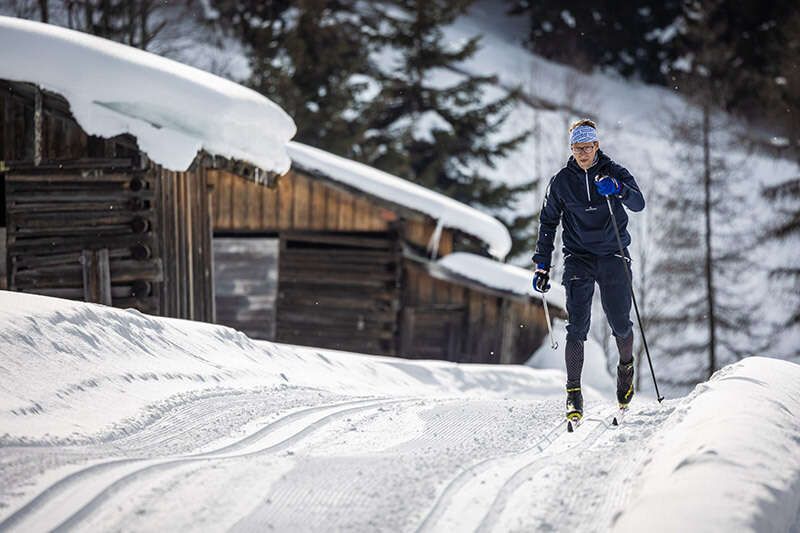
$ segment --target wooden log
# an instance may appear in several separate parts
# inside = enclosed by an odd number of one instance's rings
[[[58,226],[66,228],[71,227],[87,227],[120,224],[129,224],[137,218],[146,219],[155,219],[155,211],[151,209],[134,212],[126,210],[115,211],[111,210],[71,212],[67,215],[63,212],[10,212],[8,219],[9,224],[27,228],[44,228]]]
[[[385,233],[376,233],[373,235],[345,235],[334,233],[293,233],[289,232],[282,235],[290,247],[292,243],[305,244],[313,243],[324,244],[334,244],[353,247],[372,249],[393,250],[394,242]]]
[[[85,169],[76,169],[72,172],[65,172],[65,168],[60,167],[72,166],[67,161],[55,168],[50,164],[43,162],[40,166],[27,169],[16,168],[8,174],[7,178],[11,185],[23,189],[35,185],[47,184],[60,187],[103,186],[131,190],[130,184],[133,177],[145,180],[145,188],[148,183],[143,174],[135,171],[123,172],[104,172],[97,174],[97,170],[103,170],[90,163]]]
[[[297,297],[305,295],[318,295],[328,297],[335,297],[345,294],[352,296],[361,294],[364,299],[392,301],[395,297],[397,292],[392,288],[388,288],[384,286],[375,288],[365,287],[355,287],[349,293],[343,290],[341,286],[325,285],[320,285],[312,286],[304,284],[289,284],[283,285],[282,280],[279,289],[279,298],[291,299]]]
[[[87,248],[107,247],[112,248],[128,248],[140,242],[151,243],[152,236],[132,234],[126,227],[126,232],[117,234],[102,232],[90,235],[82,234],[63,237],[50,237],[23,239],[11,238],[13,234],[9,233],[8,242],[9,255],[22,255],[31,253],[36,255],[47,254],[55,254],[75,252]]]
[[[120,199],[112,201],[96,202],[58,203],[43,202],[24,204],[13,204],[9,206],[8,211],[11,215],[18,214],[35,213],[38,217],[42,217],[48,214],[52,214],[56,217],[74,213],[99,212],[99,213],[118,212],[132,212],[137,211],[131,202],[131,199]],[[143,204],[140,210],[152,210],[147,204]]]

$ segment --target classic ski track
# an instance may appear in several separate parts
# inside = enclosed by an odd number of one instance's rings
[[[499,457],[487,458],[467,468],[451,480],[437,499],[417,529],[420,532],[430,529],[438,522],[447,509],[454,498],[470,478],[474,476],[477,472],[489,469],[491,463],[511,457],[527,453],[538,448],[538,453],[541,453],[558,440],[558,436],[566,431],[567,420],[563,420],[555,426],[534,445],[520,452]]]
[[[391,400],[356,400],[316,406],[290,413],[268,424],[256,432],[233,443],[212,451],[181,456],[164,457],[155,459],[141,458],[117,459],[94,464],[75,471],[49,485],[16,511],[0,522],[0,531],[4,531],[18,526],[31,518],[61,495],[70,491],[81,484],[89,484],[114,470],[137,464],[141,466],[108,481],[102,481],[103,487],[96,491],[89,501],[82,503],[64,519],[49,519],[53,524],[45,528],[49,530],[66,530],[75,525],[121,486],[137,477],[155,470],[194,461],[223,460],[276,451],[299,440],[342,415],[383,405],[409,401],[414,399],[404,398]],[[307,418],[314,419],[287,437],[260,449],[248,450],[261,440],[289,425]],[[319,411],[333,411],[317,419]]]
[[[529,477],[542,468],[552,454],[544,454],[537,457],[532,461],[518,468],[503,484],[498,491],[496,496],[484,517],[475,530],[482,533],[493,531],[505,508],[508,500],[525,481]],[[560,452],[567,452],[579,447],[585,447],[590,446],[609,430],[612,426],[612,421],[617,411],[615,407],[614,412],[601,419],[587,417],[582,421],[581,426],[591,421],[600,422],[589,433]],[[582,427],[578,427],[575,431],[580,432]]]
[[[427,531],[438,531],[437,525],[457,498],[459,493],[472,478],[484,472],[490,472],[493,464],[525,456],[534,450],[538,450],[533,460],[529,460],[506,479],[503,486],[519,471],[533,464],[541,466],[551,455],[545,455],[545,451],[553,444],[564,439],[569,435],[580,435],[586,431],[578,428],[575,433],[566,433],[567,420],[562,420],[534,445],[520,452],[486,459],[466,469],[449,483],[417,529],[418,532]],[[580,427],[584,427],[588,422],[597,422],[598,426],[562,451],[567,451],[590,441],[593,442],[609,428],[613,417],[613,413],[601,419],[586,417]],[[494,500],[487,511],[482,515],[480,523],[469,526],[459,525],[458,530],[471,531],[477,530],[484,522],[494,506]]]
[[[303,530],[323,530],[348,531],[348,526],[337,522],[331,515],[320,517],[310,510],[322,508],[332,509],[362,509],[369,505],[364,495],[382,490],[386,481],[379,476],[361,475],[361,470],[369,470],[368,464],[364,462],[364,466],[355,468],[360,473],[350,476],[346,475],[337,477],[333,482],[317,475],[314,480],[313,491],[309,492],[307,483],[291,483],[273,488],[268,497],[270,507],[242,518],[230,531],[262,531],[273,527],[280,531],[290,527],[280,522],[282,518],[289,515],[298,502],[303,502],[302,507],[310,511],[303,515]],[[429,446],[428,440],[434,438],[439,441],[452,443],[469,438],[472,434],[471,428],[481,421],[489,422],[493,415],[485,414],[474,416],[470,414],[470,418],[461,418],[455,423],[450,419],[436,419],[427,425],[423,436],[404,443],[404,449],[411,450],[421,446]],[[460,400],[454,399],[440,400],[440,406],[451,405]],[[457,408],[465,409],[463,404],[456,404]],[[372,529],[381,529],[374,525]],[[420,443],[420,438],[426,439]]]

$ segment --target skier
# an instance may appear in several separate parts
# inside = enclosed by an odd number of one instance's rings
[[[569,130],[569,143],[572,154],[565,167],[552,177],[548,186],[540,216],[539,234],[533,261],[536,265],[532,287],[543,294],[549,289],[549,273],[556,229],[560,221],[563,226],[564,269],[562,283],[566,290],[568,320],[565,359],[567,374],[566,419],[578,421],[583,417],[583,399],[581,391],[581,375],[584,357],[584,345],[590,325],[591,306],[595,283],[599,284],[602,306],[614,334],[619,353],[619,363],[617,367],[617,398],[621,409],[627,408],[633,396],[633,330],[630,318],[631,294],[624,268],[630,269],[630,257],[627,248],[632,240],[627,229],[628,217],[624,207],[636,212],[644,209],[644,198],[632,175],[600,150],[596,124],[592,120],[584,119],[573,123]],[[606,197],[610,198],[625,251],[621,256]]]

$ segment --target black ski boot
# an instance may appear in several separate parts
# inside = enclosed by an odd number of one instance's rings
[[[583,399],[581,389],[578,385],[578,387],[567,387],[566,414],[566,418],[571,421],[579,421],[583,416]]]
[[[624,409],[627,408],[631,401],[634,394],[633,382],[634,372],[634,364],[632,360],[629,364],[619,364],[617,368],[617,397],[620,409]]]

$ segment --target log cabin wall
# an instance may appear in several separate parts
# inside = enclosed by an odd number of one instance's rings
[[[404,278],[400,354],[412,358],[430,358],[469,363],[489,363],[520,364],[525,362],[546,338],[546,327],[543,308],[535,300],[482,287],[475,283],[463,283],[433,278],[423,265],[414,260],[407,259],[404,264]],[[554,315],[563,316],[554,308]]]
[[[404,273],[403,302],[401,320],[401,355],[411,358],[438,359],[459,362],[465,361],[470,350],[469,327],[469,305],[470,293],[466,287],[445,282],[432,278],[422,266],[413,261],[405,260],[403,266]]]
[[[56,94],[39,90],[35,85],[0,80],[0,157],[0,183],[3,187],[7,247],[2,258],[7,266],[5,279],[10,289],[136,308],[144,312],[201,320],[213,320],[213,290],[210,279],[211,268],[209,198],[204,168],[190,173],[168,172],[142,158],[135,139],[127,134],[108,139],[87,135],[72,117],[67,100]]]
[[[391,232],[380,233],[376,232],[282,232],[280,239],[278,286],[276,313],[276,341],[375,354],[396,355],[400,304],[401,248],[395,234]]]
[[[383,204],[376,198],[361,192],[351,190],[333,181],[294,170],[279,179],[275,188],[265,187],[226,171],[208,170],[208,178],[213,190],[214,231],[219,233],[238,232],[275,233],[288,230],[378,232],[386,232],[401,226],[403,238],[423,249],[427,246],[436,226],[435,220],[416,213],[404,213],[402,225],[395,224],[400,217],[393,206]],[[440,239],[439,255],[445,255],[453,250],[454,234],[449,228],[445,228]]]

